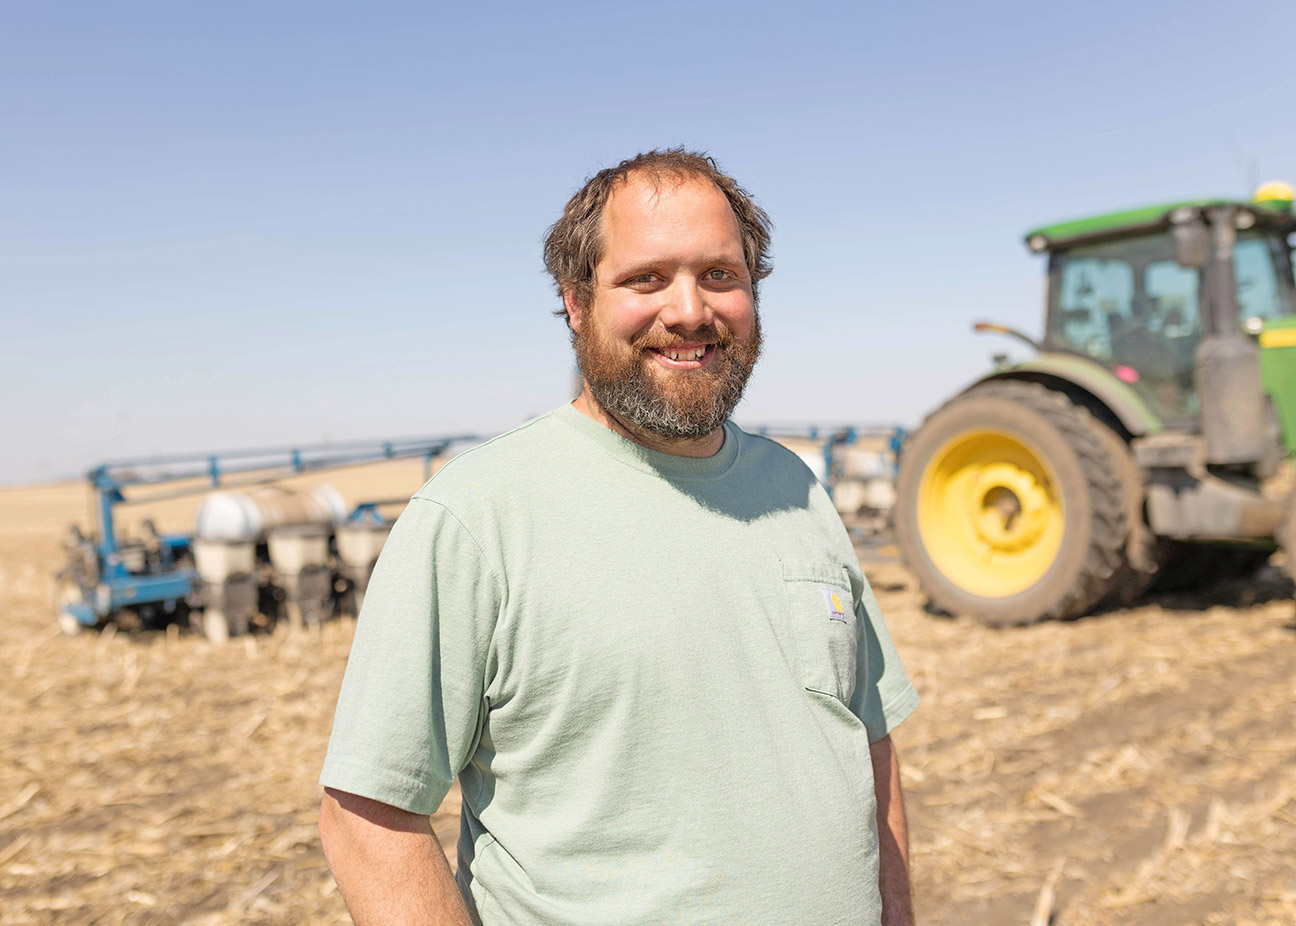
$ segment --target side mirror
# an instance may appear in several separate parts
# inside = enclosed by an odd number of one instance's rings
[[[1175,259],[1181,266],[1200,269],[1207,265],[1210,251],[1210,237],[1204,224],[1200,220],[1172,226],[1171,231]]]

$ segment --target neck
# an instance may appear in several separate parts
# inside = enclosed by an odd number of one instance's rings
[[[644,430],[613,415],[600,405],[585,386],[572,404],[577,410],[623,437],[654,451],[691,458],[705,458],[714,456],[724,444],[724,431],[722,427],[699,439],[668,439]]]

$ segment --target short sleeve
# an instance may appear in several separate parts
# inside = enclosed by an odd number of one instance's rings
[[[865,578],[856,615],[858,640],[856,685],[849,707],[865,724],[870,742],[876,742],[886,736],[915,710],[920,700],[903,667],[870,586]]]
[[[491,639],[502,598],[498,577],[487,565],[475,539],[451,512],[436,502],[415,497],[397,520],[378,560],[366,592],[340,693],[320,784],[422,814],[433,813],[475,750],[485,717],[484,695]]]

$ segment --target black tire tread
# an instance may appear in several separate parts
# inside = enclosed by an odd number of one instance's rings
[[[1121,564],[1109,582],[1109,592],[1097,602],[1096,608],[1122,608],[1132,606],[1145,595],[1158,577],[1162,562],[1158,554],[1159,547],[1157,538],[1146,521],[1144,512],[1145,488],[1144,477],[1125,438],[1095,414],[1094,421],[1106,444],[1108,454],[1118,472],[1125,504],[1128,533]]]

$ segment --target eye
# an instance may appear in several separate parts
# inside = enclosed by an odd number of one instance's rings
[[[717,268],[711,270],[706,273],[705,278],[713,282],[722,282],[730,278],[731,275],[729,271]]]
[[[661,278],[655,272],[643,272],[633,274],[625,278],[620,285],[635,291],[644,292],[652,291],[661,285]]]

